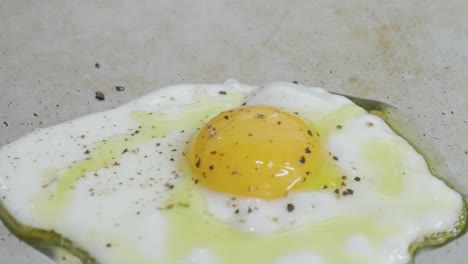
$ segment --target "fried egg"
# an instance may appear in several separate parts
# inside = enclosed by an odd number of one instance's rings
[[[423,157],[380,118],[369,113],[343,96],[332,94],[322,89],[287,83],[274,83],[262,86],[249,86],[230,80],[221,85],[180,85],[163,88],[112,110],[93,114],[45,129],[39,129],[0,149],[0,192],[5,215],[13,216],[16,224],[59,234],[62,241],[71,241],[67,245],[87,254],[85,261],[104,264],[124,264],[128,263],[159,264],[176,263],[199,264],[275,263],[350,264],[409,264],[416,247],[423,244],[439,244],[457,235],[463,230],[466,220],[466,208],[461,196],[432,174]]]

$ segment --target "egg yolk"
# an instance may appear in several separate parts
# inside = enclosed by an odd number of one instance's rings
[[[193,173],[193,178],[196,183],[201,183],[213,190],[238,196],[246,196],[270,199],[282,197],[292,190],[300,188],[307,181],[312,178],[319,165],[319,142],[316,131],[296,115],[274,107],[266,106],[246,106],[220,113],[201,128],[189,148],[188,157]]]

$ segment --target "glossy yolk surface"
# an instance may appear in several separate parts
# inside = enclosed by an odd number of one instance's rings
[[[208,122],[199,132],[189,148],[188,155],[189,161],[194,173],[194,181],[205,185],[213,190],[234,195],[272,199],[285,196],[289,191],[296,189],[321,189],[323,185],[311,185],[307,183],[317,177],[320,166],[320,149],[318,135],[312,127],[308,125],[296,115],[283,111],[278,108],[266,106],[246,106],[221,113]]]

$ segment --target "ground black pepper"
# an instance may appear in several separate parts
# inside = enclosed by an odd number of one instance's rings
[[[303,156],[302,155],[299,161],[300,166],[301,165],[305,163],[306,161],[305,157]]]
[[[103,93],[99,91],[98,90],[95,94],[95,98],[99,101],[101,101],[105,100],[105,96],[104,93]]]

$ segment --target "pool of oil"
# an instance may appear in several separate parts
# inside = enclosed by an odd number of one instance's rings
[[[43,230],[29,227],[18,223],[0,201],[0,218],[6,227],[21,240],[30,245],[51,258],[57,263],[64,264],[99,264],[96,260],[85,251],[80,248],[70,240],[51,230]],[[387,103],[341,94],[349,99],[370,113],[383,119],[395,132],[408,141],[419,153],[423,155],[430,168],[432,174],[439,178],[456,191],[460,193],[457,186],[446,180],[446,170],[444,170],[442,162],[436,162],[436,154],[431,151],[432,147],[429,141],[419,135],[416,128],[412,126],[405,114],[396,107]],[[467,233],[468,229],[467,220],[468,216],[467,197],[464,197],[465,205],[462,211],[459,225],[448,231],[427,236],[423,240],[414,242],[409,249],[414,261],[414,257],[422,248],[433,247],[439,247]],[[418,142],[417,146],[414,142]],[[409,264],[413,264],[412,260]]]

